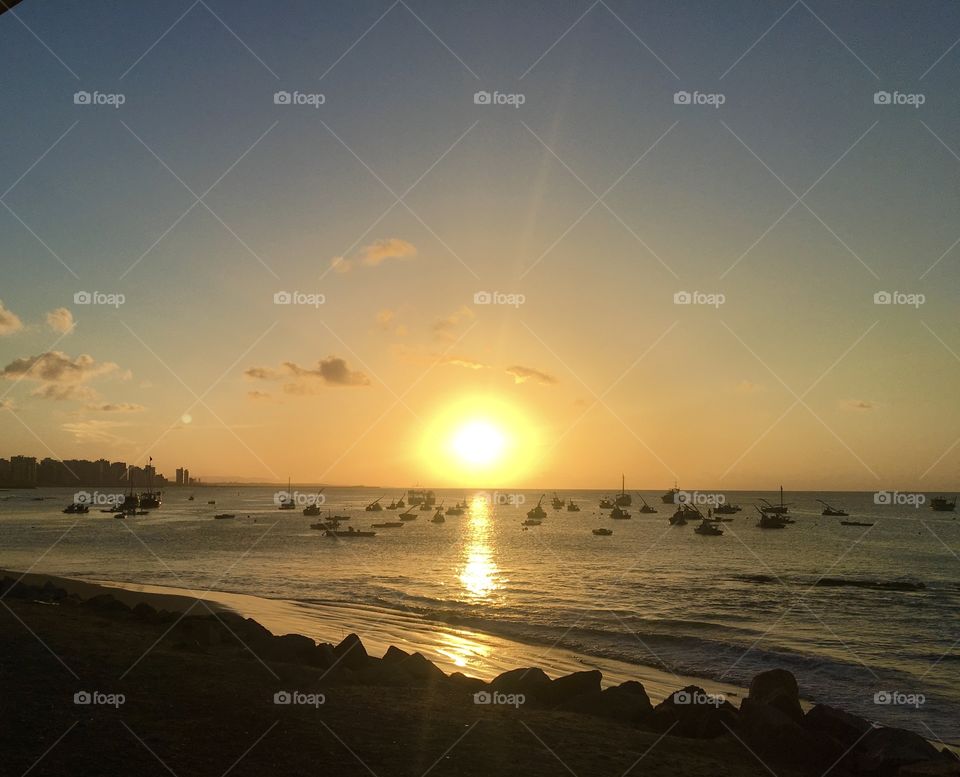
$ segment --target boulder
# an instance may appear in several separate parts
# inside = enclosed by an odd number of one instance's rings
[[[447,678],[448,683],[452,686],[463,691],[468,694],[473,694],[486,688],[487,684],[482,679],[467,676],[460,672],[455,672],[450,674]]]
[[[408,654],[401,650],[395,648],[388,651],[382,659],[368,659],[365,666],[356,677],[363,684],[402,687],[423,687],[446,680],[446,675],[439,668],[419,653]]]
[[[751,698],[745,698],[741,704],[739,720],[740,724],[738,734],[750,748],[765,758],[794,765],[801,764],[822,769],[834,764],[849,749],[825,731],[811,731],[798,723],[780,708],[760,703]]]
[[[653,713],[653,708],[642,684],[635,681],[629,681],[620,685],[570,698],[561,704],[562,709],[574,712],[608,718],[629,725],[638,725]]]
[[[259,647],[254,651],[262,654],[262,658],[289,663],[316,666],[320,666],[320,655],[317,644],[311,638],[297,634],[289,634],[274,637],[264,645],[264,649]]]
[[[873,726],[871,722],[863,718],[851,714],[839,709],[822,704],[817,704],[804,717],[802,725],[806,729],[814,734],[827,736],[840,743],[845,750],[853,747]]]
[[[356,634],[352,633],[346,636],[338,645],[334,647],[334,653],[339,664],[345,668],[353,670],[360,670],[367,666],[369,659],[367,652],[360,639]]]
[[[140,620],[151,620],[155,619],[157,612],[153,607],[145,602],[140,602],[134,606],[132,610],[133,614]]]
[[[540,668],[519,668],[502,673],[493,679],[489,685],[491,690],[509,694],[523,694],[527,699],[538,698],[551,684],[550,678]]]
[[[130,609],[127,605],[120,601],[110,594],[100,594],[84,601],[83,605],[88,608],[105,614],[112,613],[129,613]]]
[[[670,695],[653,710],[653,714],[644,722],[644,727],[660,733],[669,731],[672,735],[693,738],[713,738],[727,734],[728,730],[737,726],[738,717],[736,708],[726,700],[716,695],[708,695],[701,687],[689,686]]]
[[[954,758],[942,758],[937,761],[924,761],[909,765],[900,767],[896,773],[896,777],[956,777],[960,776],[960,764]]]
[[[879,777],[895,777],[902,767],[910,766],[929,761],[948,763],[934,746],[921,736],[903,729],[878,727],[866,734],[854,750],[852,761],[858,771]]]
[[[797,681],[792,673],[783,669],[773,669],[756,675],[751,682],[749,690],[749,698],[753,701],[779,709],[798,723],[802,722],[804,715],[799,700],[799,691]]]
[[[539,699],[548,704],[561,704],[575,697],[586,694],[599,693],[601,689],[602,672],[595,670],[570,673],[569,675],[559,677],[553,680],[538,693]]]

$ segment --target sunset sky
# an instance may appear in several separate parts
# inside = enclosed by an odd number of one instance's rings
[[[371,1],[262,3],[241,1],[26,3],[0,17],[0,99],[8,106],[0,149],[0,394],[1,454],[154,461],[169,478],[178,465],[199,476],[379,485],[613,487],[623,471],[634,488],[694,487],[824,489],[955,488],[960,455],[958,288],[960,281],[960,103],[954,89],[960,65],[960,7],[950,2],[842,4],[822,2],[547,2]],[[322,106],[275,104],[275,92],[323,95]],[[923,96],[922,106],[875,104],[877,91]],[[676,104],[676,91],[724,96],[721,106]],[[724,296],[720,306],[674,304],[680,291]],[[874,304],[881,291],[925,295],[923,304]],[[76,92],[122,96],[122,106],[75,104]],[[522,96],[523,105],[474,103],[477,91]],[[283,291],[322,296],[323,304],[275,304]],[[77,304],[83,291],[123,296],[124,304]],[[477,304],[480,292],[500,292],[500,304]]]

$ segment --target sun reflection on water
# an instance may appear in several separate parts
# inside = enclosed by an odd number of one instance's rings
[[[501,588],[499,570],[493,558],[490,506],[487,500],[478,496],[471,501],[465,535],[463,551],[463,564],[458,578],[469,599],[487,600]]]

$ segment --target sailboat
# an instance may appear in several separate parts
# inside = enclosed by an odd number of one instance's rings
[[[616,520],[624,520],[632,518],[631,514],[627,511],[623,509],[618,505],[615,505],[613,509],[610,514],[610,518]]]
[[[288,488],[284,496],[280,497],[278,503],[278,509],[283,510],[292,510],[296,508],[296,502],[291,491],[291,484],[289,476],[288,479]]]
[[[431,519],[432,523],[440,524],[445,522],[445,518],[443,512],[442,501],[441,504],[437,506],[436,511],[434,515]]]
[[[571,499],[566,503],[566,508],[567,512],[578,512],[582,509]]]
[[[379,503],[383,496],[381,496],[366,506],[365,509],[367,511],[382,511],[383,507]]]
[[[417,515],[414,514],[414,512],[416,505],[411,504],[409,508],[399,515],[399,521],[412,521],[417,519]]]
[[[147,509],[159,509],[162,502],[162,493],[158,490],[154,491],[153,486],[153,476],[154,472],[152,462],[152,457],[149,457],[149,461],[148,470],[150,474],[148,485],[149,490],[140,496],[140,507]]]
[[[667,504],[674,504],[676,495],[680,492],[676,480],[674,487],[665,492],[661,497],[662,503]]]
[[[693,530],[698,534],[706,536],[721,536],[723,532],[716,524],[707,519],[705,519]]]
[[[129,482],[129,491],[125,498],[120,510],[123,514],[136,514],[140,507],[140,500],[139,495],[134,493],[133,486],[133,478],[129,466],[127,469],[127,475]]]
[[[786,527],[786,523],[781,515],[776,513],[765,511],[758,507],[757,510],[760,516],[757,526],[763,529],[782,529]]]
[[[544,497],[542,494],[536,506],[527,512],[527,517],[535,519],[542,519],[546,517],[546,514],[541,505],[541,503]]]
[[[625,477],[622,473],[622,481],[621,492],[615,497],[615,505],[619,507],[626,507],[632,505],[632,496],[625,491]]]
[[[649,505],[645,500],[643,496],[638,494],[638,495],[642,502],[642,506],[639,510],[640,513],[647,514],[657,513],[657,510]]]
[[[762,508],[763,512],[779,515],[786,515],[789,511],[789,505],[784,503],[783,498],[783,488],[781,484],[780,489],[780,501],[778,506],[771,503],[766,499],[762,497],[760,501],[765,504]]]

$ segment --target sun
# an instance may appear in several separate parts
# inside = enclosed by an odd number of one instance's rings
[[[499,462],[503,454],[506,443],[506,434],[494,423],[487,420],[473,420],[464,424],[455,430],[451,442],[452,449],[461,462],[468,465],[488,466]]]

